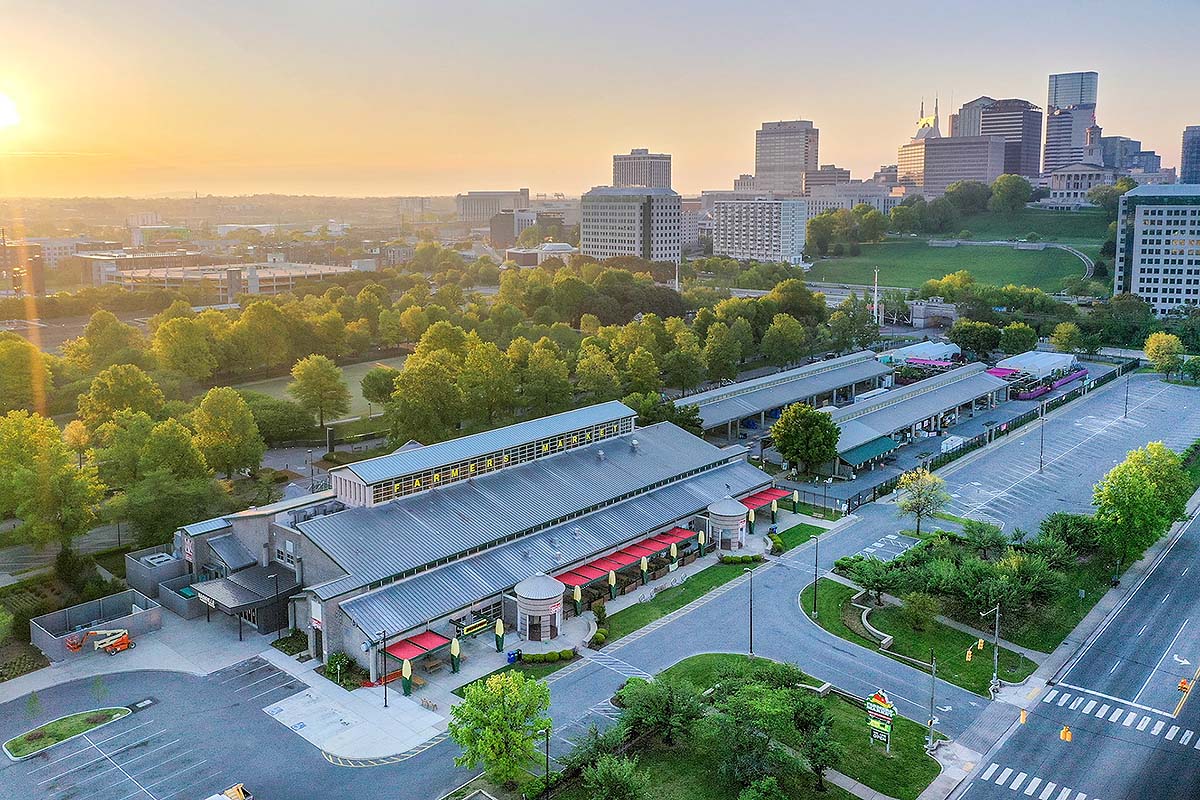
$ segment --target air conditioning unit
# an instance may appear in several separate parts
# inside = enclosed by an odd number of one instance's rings
[[[141,557],[142,563],[148,566],[155,567],[170,563],[176,560],[171,554],[165,553],[156,553]]]

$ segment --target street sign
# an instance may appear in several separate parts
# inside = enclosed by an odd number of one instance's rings
[[[884,741],[886,751],[890,753],[890,735],[895,714],[895,706],[883,691],[879,690],[865,700],[864,705],[867,715],[867,721],[871,734],[872,740]]]

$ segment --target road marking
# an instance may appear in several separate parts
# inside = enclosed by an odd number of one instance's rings
[[[989,780],[998,768],[999,765],[994,762],[981,774],[981,779],[985,781]]]
[[[1143,716],[1137,727],[1137,731],[1144,731],[1149,724],[1151,720],[1151,718],[1147,716]]]
[[[1096,705],[1096,701],[1090,699],[1087,704],[1083,707],[1082,713],[1086,715],[1091,713],[1091,711]]]
[[[1187,730],[1180,739],[1179,743],[1185,746],[1189,743],[1192,738],[1194,734],[1192,730]]]
[[[122,767],[116,763],[113,759],[98,748],[96,748],[110,763],[122,773],[144,793],[153,800],[159,800],[155,796]],[[95,745],[87,735],[83,734],[82,738],[90,744]]]
[[[1181,574],[1181,577],[1186,576],[1186,575],[1190,569],[1190,565],[1189,567],[1185,568]]]
[[[1039,800],[1047,800],[1057,786],[1057,784],[1053,782],[1048,782],[1042,792],[1039,796]]]
[[[1169,741],[1173,741],[1180,729],[1179,726],[1172,725],[1169,729],[1165,737],[1165,739]]]
[[[1060,697],[1056,706],[1060,707],[1064,706],[1071,696],[1070,694],[1064,693]]]
[[[1057,689],[1052,689],[1042,698],[1042,702],[1047,703],[1051,702],[1059,693]]]
[[[1071,788],[1064,787],[1056,800],[1065,800],[1069,796],[1071,792]]]
[[[1160,720],[1161,721],[1157,721],[1151,731],[1152,735],[1157,736],[1159,735],[1166,723]]]
[[[997,779],[995,784],[1002,786],[1007,782],[1008,778],[1012,775],[1013,771],[1011,768],[1005,768]]]
[[[1121,663],[1119,659],[1109,670],[1109,674],[1112,674],[1120,663]]]
[[[226,684],[264,668],[272,666],[268,663],[266,663],[247,671],[239,673],[228,679],[220,682],[222,685]]]
[[[1124,713],[1124,709],[1119,708],[1114,710],[1112,714],[1109,718],[1109,722],[1116,722],[1121,716]]]
[[[1103,718],[1111,707],[1107,704],[1103,704],[1096,714],[1097,718]]]
[[[292,679],[289,675],[284,683],[275,686],[251,697],[247,700],[253,700],[287,686],[291,683]]]
[[[1075,800],[1087,800],[1087,795],[1083,792],[1082,791],[1077,793]]]
[[[178,776],[207,762],[207,759],[202,759],[194,764],[179,770],[165,777],[158,780],[153,783],[147,784],[147,789],[165,781]]]
[[[159,800],[168,800],[172,797],[185,791],[192,785],[209,783],[221,774],[220,769],[218,771],[204,776],[198,779],[191,784],[186,785],[169,794],[161,796]],[[128,798],[122,798],[122,800],[128,800]]]
[[[1131,726],[1133,722],[1137,719],[1137,714],[1133,712],[1128,712],[1122,724],[1125,728]]]
[[[1024,781],[1027,776],[1027,774],[1023,772],[1020,772],[1009,787],[1014,792],[1018,790]]]
[[[1144,633],[1148,626],[1147,625],[1143,625],[1141,629],[1139,631],[1137,635],[1139,637]]]
[[[1083,703],[1084,697],[1078,697],[1071,703],[1070,708],[1071,710],[1075,710]]]
[[[281,673],[273,673],[236,689],[235,693],[248,689],[258,684],[276,677]]]
[[[1159,668],[1169,653],[1173,651],[1175,643],[1186,627],[1191,618],[1184,620],[1181,626],[1146,679],[1138,693],[1134,696],[1134,701],[1138,700],[1140,696],[1145,690]]]
[[[1023,793],[1028,796],[1032,796],[1036,790],[1038,786],[1040,786],[1042,782],[1041,778],[1034,777],[1029,783]]]
[[[1093,690],[1060,681],[1058,685],[1064,687],[1087,693],[1094,696],[1109,700],[1114,703],[1123,704],[1149,712],[1169,717],[1177,716],[1175,714],[1159,709],[1134,702],[1124,698],[1116,697]],[[1101,716],[1105,713],[1102,708],[1096,715]]]

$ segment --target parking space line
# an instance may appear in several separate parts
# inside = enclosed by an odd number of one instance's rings
[[[147,756],[181,741],[180,739],[176,739],[169,742],[140,755],[123,763],[127,766]],[[190,752],[195,748],[190,748],[184,751],[180,755]]]
[[[252,669],[237,674],[231,678],[219,682],[222,685],[226,684],[264,668],[271,667],[272,665],[268,663],[263,663],[263,664]]]
[[[60,762],[74,757],[92,748],[85,746],[79,750],[75,751],[70,754],[30,769],[28,774],[31,775],[36,772],[54,765]]]
[[[289,686],[292,682],[290,675],[287,681],[279,685],[266,690],[247,699],[249,700],[253,700],[277,690]]]
[[[138,725],[134,726],[101,740],[98,741],[94,744],[98,747],[100,745],[113,740],[128,733],[146,726],[152,724],[155,720],[148,720]],[[159,733],[165,732],[165,727],[163,730],[158,732]],[[158,734],[150,734],[154,736]]]
[[[152,783],[146,784],[147,788],[150,788],[170,779],[178,776],[205,763],[209,763],[207,759],[202,759],[194,764],[179,770]]]
[[[250,683],[236,689],[234,693],[239,692],[252,687],[258,684],[276,677],[281,673],[273,673]]]
[[[111,763],[131,781],[141,789],[152,800],[159,800],[143,786],[132,776],[127,772],[110,757],[104,753],[105,758]],[[84,733],[82,738],[94,746],[89,737]]]
[[[221,774],[220,770],[204,776],[191,783],[187,784],[180,788],[169,794],[160,796],[159,800],[168,800],[178,794],[188,789],[189,787],[209,781],[217,777]],[[128,800],[128,796],[120,799],[122,800]]]
[[[89,773],[87,777],[80,781],[62,789],[55,789],[54,792],[67,791],[76,789],[86,783],[109,772],[114,771],[115,768],[111,767],[97,772]],[[97,763],[106,759],[100,758],[88,763]]]

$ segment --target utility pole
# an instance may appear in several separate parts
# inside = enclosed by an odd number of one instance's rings
[[[927,749],[932,750],[933,746],[933,730],[935,706],[936,686],[936,657],[932,648],[930,649],[931,667],[931,688],[927,742]]]
[[[813,593],[813,608],[812,619],[816,620],[818,616],[817,597],[817,584],[819,579],[818,575],[819,553],[819,531],[814,537],[815,550],[814,557],[814,570]]]
[[[980,614],[981,618],[994,614],[995,616],[994,628],[993,655],[993,674],[991,684],[991,691],[994,698],[1000,687],[1000,682],[998,676],[998,651],[999,631],[1001,612],[1000,604],[999,603],[992,609]]]
[[[1123,417],[1128,418],[1129,396],[1130,373],[1127,373],[1126,377],[1125,392],[1124,409],[1124,413]]]
[[[874,314],[876,325],[881,325],[882,320],[879,297],[879,288],[878,281],[879,269],[877,266],[874,270]]]

